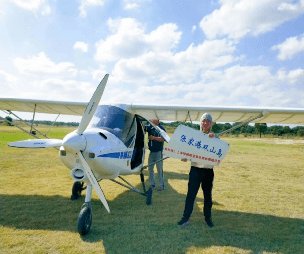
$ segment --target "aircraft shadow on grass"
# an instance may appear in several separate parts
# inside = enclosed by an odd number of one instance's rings
[[[197,204],[203,202],[203,198],[197,198],[193,213],[191,218],[192,224],[183,229],[176,224],[181,217],[184,209],[185,195],[179,193],[168,184],[168,179],[188,179],[188,175],[173,173],[168,172],[166,176],[166,190],[162,192],[153,191],[152,205],[147,206],[144,198],[133,192],[127,190],[109,203],[111,210],[110,215],[102,208],[99,200],[93,199],[91,204],[94,210],[92,227],[90,233],[81,239],[87,242],[97,242],[102,241],[107,253],[140,253],[161,253],[169,245],[179,253],[184,253],[191,247],[204,248],[215,246],[229,246],[249,250],[255,253],[266,251],[270,252],[295,253],[295,250],[303,248],[304,236],[304,220],[241,212],[226,211],[217,209],[222,205],[215,201],[213,208],[213,219],[216,227],[209,229],[203,222],[203,213]],[[18,195],[1,195],[1,225],[5,227],[30,230],[48,230],[77,232],[77,220],[79,212],[79,207],[83,204],[84,195],[76,201],[60,196]],[[141,184],[137,184],[137,188],[141,189]],[[284,245],[284,241],[288,241],[288,245]],[[294,249],[287,248],[293,245]]]

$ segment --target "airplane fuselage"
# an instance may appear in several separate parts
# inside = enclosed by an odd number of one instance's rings
[[[96,179],[113,179],[120,175],[124,175],[133,174],[141,170],[143,164],[145,153],[144,138],[143,129],[134,115],[124,110],[114,106],[99,106],[88,128],[83,133],[81,137],[77,136],[76,131],[68,134],[64,140],[64,145],[60,147],[60,157],[62,161],[71,171],[72,178],[77,181],[86,181],[87,177],[77,154],[80,149],[84,157],[94,173]],[[78,145],[78,149],[69,149],[68,142],[73,142],[72,147]],[[78,144],[74,144],[73,141],[73,135],[79,139]],[[138,149],[142,150],[139,154],[136,150]],[[135,156],[140,156],[140,158],[135,158]],[[136,164],[133,163],[137,160]]]

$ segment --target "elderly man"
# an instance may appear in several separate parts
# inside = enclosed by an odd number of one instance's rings
[[[159,161],[163,158],[163,146],[164,140],[158,133],[154,128],[149,128],[148,130],[147,128],[149,142],[148,140],[148,146],[150,151],[148,163],[149,165],[148,169],[149,171],[149,178],[150,188],[155,189],[156,189],[155,181],[154,168],[155,163],[158,172],[159,186],[158,191],[162,191],[165,190],[165,186],[163,168],[163,161]],[[160,128],[165,131],[164,127],[163,127],[159,124],[159,120],[155,119],[151,120],[152,123]]]
[[[189,219],[192,213],[195,199],[199,188],[201,186],[204,196],[204,214],[206,223],[209,227],[213,227],[213,223],[211,218],[212,198],[212,193],[213,181],[214,177],[213,166],[206,163],[201,163],[191,162],[191,169],[189,174],[188,191],[185,204],[185,207],[182,220],[178,222],[178,225],[183,226],[190,224],[191,222]],[[212,125],[212,118],[210,114],[206,113],[200,118],[200,129],[203,133],[208,134],[209,138],[219,137],[212,132],[211,133]],[[182,161],[187,161],[186,159],[182,159]]]

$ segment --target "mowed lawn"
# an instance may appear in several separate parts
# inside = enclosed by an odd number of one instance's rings
[[[14,127],[0,127],[0,186],[1,202],[0,225],[1,253],[155,253],[304,253],[304,149],[304,140],[253,139],[224,137],[231,145],[230,151],[220,166],[215,168],[215,177],[213,193],[213,220],[216,226],[210,230],[203,222],[203,197],[201,189],[196,200],[194,211],[191,218],[192,224],[182,230],[177,224],[183,214],[190,164],[173,159],[164,160],[166,187],[164,192],[153,192],[152,205],[146,206],[144,197],[107,180],[100,181],[111,210],[109,215],[94,191],[92,197],[93,221],[90,233],[82,238],[77,231],[77,218],[84,200],[85,191],[81,198],[75,201],[70,200],[73,181],[67,168],[62,164],[56,149],[25,149],[9,148],[6,142],[30,138]],[[73,128],[53,128],[49,135],[53,138],[61,138]],[[124,178],[141,190],[140,175],[131,175]],[[145,170],[147,187],[147,171]]]

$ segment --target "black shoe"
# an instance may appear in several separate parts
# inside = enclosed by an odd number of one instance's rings
[[[207,225],[211,228],[215,226],[214,225],[211,219],[212,218],[205,218],[205,221]]]
[[[176,224],[180,225],[182,227],[189,225],[191,222],[189,219],[181,218],[183,219]]]

